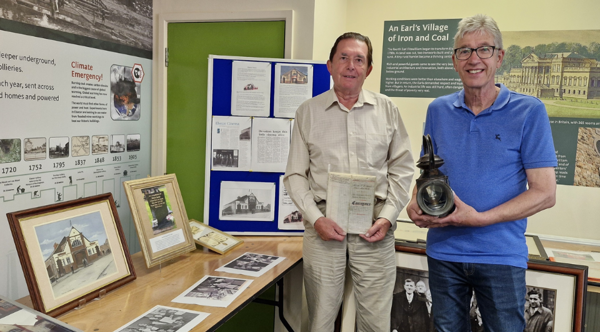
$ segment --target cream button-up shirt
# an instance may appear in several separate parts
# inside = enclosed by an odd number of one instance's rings
[[[396,229],[396,219],[409,200],[409,188],[414,172],[414,162],[410,149],[410,141],[398,109],[388,97],[362,89],[356,104],[350,110],[341,104],[332,89],[305,102],[299,107],[296,113],[284,183],[288,193],[307,221],[312,224],[323,215],[317,206],[317,202],[326,200],[328,171],[358,174],[377,175],[375,194],[376,198],[384,200],[385,204],[377,218],[385,218],[391,222],[392,229]]]

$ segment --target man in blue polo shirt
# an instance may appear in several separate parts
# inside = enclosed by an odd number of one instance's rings
[[[495,20],[483,14],[463,19],[459,24],[454,46],[453,64],[462,81],[464,89],[456,93],[438,98],[429,105],[424,133],[431,135],[434,150],[446,163],[439,169],[447,176],[455,194],[456,210],[451,214],[442,218],[425,215],[416,204],[416,187],[407,209],[409,216],[417,226],[429,228],[427,246],[430,286],[433,299],[433,312],[436,330],[442,332],[468,331],[470,297],[474,289],[478,301],[485,330],[497,332],[523,331],[525,327],[524,310],[526,290],[525,280],[528,252],[524,235],[527,225],[527,217],[554,205],[556,186],[554,169],[557,163],[548,117],[543,103],[538,99],[511,91],[501,84],[495,84],[494,77],[503,60],[502,37]]]

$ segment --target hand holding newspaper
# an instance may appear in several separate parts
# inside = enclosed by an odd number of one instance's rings
[[[365,234],[372,225],[373,221],[373,213],[375,194],[376,176],[329,172],[328,182],[327,197],[326,216],[334,221],[348,234]]]

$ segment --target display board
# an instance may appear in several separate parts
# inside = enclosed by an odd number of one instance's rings
[[[307,99],[331,89],[330,76],[325,62],[297,60],[219,56],[210,55],[209,59],[207,117],[207,139],[204,223],[231,234],[256,235],[300,235],[303,231],[299,229],[280,229],[280,195],[284,189],[281,182],[287,157],[287,152],[296,105]],[[292,210],[290,219],[296,216]]]

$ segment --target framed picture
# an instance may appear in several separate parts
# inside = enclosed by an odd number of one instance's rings
[[[99,195],[6,214],[7,215],[34,308],[43,313],[55,317],[79,305],[81,300],[89,301],[97,297],[102,290],[107,292],[135,279],[136,277],[112,194],[108,193]]]
[[[174,174],[127,181],[123,183],[137,231],[141,248],[148,268],[159,264],[196,249],[186,212],[177,180]]]
[[[194,241],[198,244],[218,253],[223,254],[242,244],[244,241],[235,237],[220,231],[196,220],[190,218],[189,222]]]
[[[527,291],[526,302],[526,311],[540,306],[544,308],[549,314],[554,331],[561,331],[582,332],[584,327],[586,295],[587,271],[587,266],[541,261],[529,261],[526,276]],[[423,297],[426,309],[421,310],[424,332],[433,319],[429,316],[432,298],[428,295],[429,285],[427,259],[424,248],[396,245],[397,276],[394,291],[394,298],[400,298],[407,292],[414,292]],[[471,302],[471,329],[477,332],[482,323],[475,296]],[[394,322],[401,319],[401,315],[395,313],[393,307],[392,312],[392,329]]]
[[[58,320],[43,314],[19,303],[0,297],[0,331],[33,331],[46,332],[81,332],[81,330],[66,324]]]

